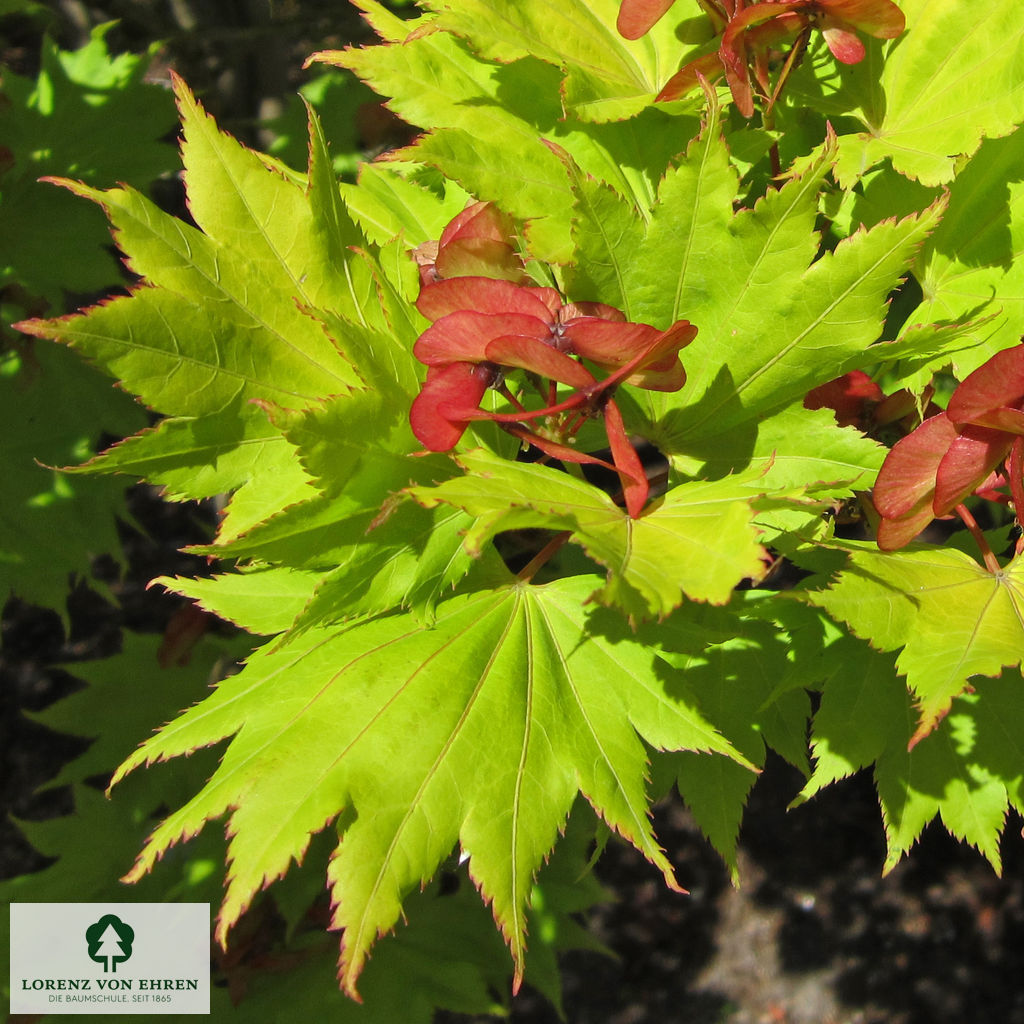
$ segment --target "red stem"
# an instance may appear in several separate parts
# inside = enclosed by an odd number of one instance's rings
[[[976,521],[964,504],[958,504],[955,510],[974,538],[980,550],[987,569],[994,574],[999,573],[1001,568]]]
[[[577,408],[588,399],[581,391],[577,391],[560,403],[533,411],[524,411],[520,413],[490,413],[479,409],[449,408],[445,407],[443,411],[447,415],[471,421],[480,420],[491,420],[498,423],[514,423],[551,415],[573,408]]]
[[[565,431],[565,437],[573,437],[577,434],[588,418],[584,413],[579,413],[575,421],[570,426],[568,424]]]
[[[534,576],[566,542],[571,535],[571,531],[564,531],[552,538],[517,575],[517,578],[523,582],[530,582]]]
[[[504,381],[498,391],[504,397],[519,410],[524,413],[527,411],[520,401],[513,394],[508,387]]]
[[[767,104],[766,113],[771,114],[778,99],[793,69],[800,63],[807,46],[811,30],[809,25],[799,35],[790,49]],[[773,175],[777,177],[781,172],[781,165],[777,171],[773,166],[779,162],[779,156],[777,144],[773,144],[772,149]]]

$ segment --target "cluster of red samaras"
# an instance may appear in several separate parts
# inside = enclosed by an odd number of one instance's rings
[[[1011,499],[1019,521],[1024,511],[1024,345],[999,352],[971,374],[954,391],[945,410],[936,412],[894,445],[880,470],[871,498],[881,518],[876,539],[883,550],[895,550],[909,543],[935,518],[950,515],[972,494],[1003,502]],[[838,421],[864,429],[890,422],[910,412],[905,392],[887,398],[865,374],[853,373],[813,391],[805,402],[810,408],[826,405],[837,411]]]
[[[862,60],[866,53],[857,31],[879,38],[895,38],[906,28],[903,14],[892,0],[765,0],[756,3],[745,0],[698,0],[712,20],[721,39],[718,51],[691,61],[667,82],[657,98],[663,100],[677,99],[698,85],[698,75],[712,81],[724,73],[738,108],[747,117],[752,116],[754,83],[770,105],[793,62],[799,57],[812,29],[820,29],[832,54],[842,63],[853,64]],[[631,40],[644,35],[672,5],[675,0],[622,0],[617,26],[621,35]],[[771,53],[788,44],[792,44],[777,86],[771,86],[769,71]]]
[[[514,245],[511,220],[490,204],[476,202],[448,224],[438,243],[423,244],[416,252],[422,284],[416,307],[432,324],[413,346],[416,358],[428,367],[425,382],[409,413],[415,437],[430,451],[450,451],[471,422],[484,419],[496,422],[513,435],[559,461],[605,466],[618,474],[628,515],[639,516],[650,489],[642,463],[629,439],[613,395],[619,383],[660,391],[677,391],[686,380],[678,351],[694,339],[697,328],[681,320],[664,332],[646,324],[628,322],[619,310],[597,302],[565,303],[554,288],[532,285]],[[587,418],[602,418],[613,463],[580,451],[572,441]],[[539,397],[542,407],[530,409],[507,387],[506,374],[521,369]],[[488,388],[496,389],[511,405],[511,412],[488,412],[479,408]],[[559,384],[572,392],[559,398]]]

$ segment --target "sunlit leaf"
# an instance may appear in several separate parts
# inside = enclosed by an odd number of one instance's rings
[[[376,935],[394,925],[408,887],[429,878],[457,840],[469,855],[469,868],[523,968],[525,903],[536,871],[554,841],[579,788],[608,823],[637,846],[675,886],[672,868],[652,836],[644,789],[645,753],[637,732],[656,748],[718,750],[746,763],[700,716],[686,687],[664,685],[651,671],[653,655],[619,624],[589,621],[580,604],[595,582],[584,577],[536,588],[522,584],[451,599],[438,607],[434,628],[420,627],[401,614],[339,629],[310,631],[298,640],[256,653],[243,672],[221,683],[214,695],[161,730],[123,764],[116,778],[144,763],[175,757],[234,735],[219,768],[202,792],[158,826],[131,875],[138,878],[173,844],[230,810],[231,872],[218,929],[222,939],[261,886],[285,873],[292,858],[301,858],[312,835],[350,808],[357,816],[342,818],[342,840],[328,872],[335,899],[334,924],[343,928],[341,979],[351,992]]]
[[[901,0],[900,6],[906,16],[907,32],[883,46],[884,60],[858,65],[865,79],[876,79],[878,103],[859,112],[865,131],[842,138],[837,172],[844,186],[888,156],[896,169],[928,186],[952,180],[959,155],[973,155],[983,139],[1005,135],[1024,119],[1024,84],[1019,75],[1020,50],[1024,33],[1024,13],[1014,0],[994,0],[986,5],[983,19],[955,0]]]
[[[723,604],[741,578],[761,576],[763,555],[752,520],[752,477],[682,484],[634,520],[593,485],[543,466],[511,463],[482,451],[470,451],[458,458],[468,473],[432,488],[412,488],[415,499],[431,506],[440,502],[462,508],[477,519],[467,534],[467,543],[475,550],[496,532],[527,526],[569,531],[590,556],[608,569],[608,582],[594,596],[636,618],[667,615],[684,597]]]
[[[629,117],[649,105],[680,64],[686,51],[680,46],[676,25],[671,17],[665,18],[655,29],[636,39],[625,39],[616,28],[620,0],[570,0],[555,6],[531,0],[503,0],[498,3],[484,3],[480,0],[430,0],[429,6],[439,13],[438,24],[456,33],[469,35],[484,56],[506,62],[529,55],[565,68],[564,96],[568,110],[586,121],[604,121]]]
[[[896,663],[916,698],[919,720],[912,737],[914,743],[928,735],[950,708],[953,698],[964,692],[973,676],[1000,676],[1005,666],[1019,666],[1024,649],[1024,565],[1019,558],[996,575],[962,552],[947,548],[919,548],[887,553],[851,546],[850,563],[829,589],[808,594],[808,599],[851,627],[852,631],[883,651],[901,650]]]

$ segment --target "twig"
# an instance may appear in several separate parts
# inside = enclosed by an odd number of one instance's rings
[[[530,582],[534,576],[566,542],[571,535],[571,531],[564,531],[552,538],[541,550],[517,575],[518,579],[524,582]]]
[[[1002,570],[997,559],[984,537],[982,532],[976,521],[964,504],[958,504],[955,510],[973,536],[980,550],[987,569],[994,574],[998,573]]]

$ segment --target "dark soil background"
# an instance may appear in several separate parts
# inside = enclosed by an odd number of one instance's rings
[[[595,915],[596,930],[621,957],[619,963],[586,966],[570,957],[565,981],[569,1020],[581,1024],[677,1021],[693,1024],[920,1024],[1024,1021],[1024,886],[1024,843],[1015,829],[1006,837],[1004,879],[997,878],[974,851],[959,846],[933,825],[910,857],[883,880],[880,875],[884,844],[876,798],[869,778],[862,775],[788,814],[785,808],[802,784],[798,774],[778,759],[770,761],[752,796],[741,835],[741,889],[732,889],[719,863],[677,803],[656,812],[658,836],[673,856],[691,896],[668,895],[634,851],[619,846],[598,865],[598,873],[618,892],[619,902]]]
[[[908,859],[883,879],[884,836],[871,778],[862,774],[787,812],[802,780],[788,765],[773,759],[752,793],[741,837],[742,888],[734,890],[720,861],[695,828],[678,800],[656,807],[656,829],[690,895],[667,893],[657,872],[624,844],[612,843],[596,869],[618,899],[591,912],[588,923],[618,957],[614,960],[588,953],[569,954],[563,960],[566,1015],[569,1024],[718,1024],[1024,1024],[1024,848],[1019,819],[1009,821],[1004,842],[1004,878],[998,878],[975,851],[960,846],[933,824]],[[79,684],[62,664],[117,651],[121,627],[161,633],[178,605],[144,585],[155,575],[193,570],[179,547],[205,540],[212,510],[164,505],[147,487],[134,490],[130,510],[145,532],[123,527],[128,569],[123,581],[109,560],[98,561],[95,574],[113,586],[120,604],[109,605],[82,583],[69,596],[70,633],[56,613],[9,600],[3,611],[0,676],[0,879],[38,870],[49,862],[28,845],[9,817],[39,820],[71,811],[69,792],[45,787],[63,762],[82,752],[83,741],[51,732],[24,717],[73,691]],[[102,5],[64,0],[54,3],[54,32],[65,47],[81,46],[91,25],[121,17],[120,40],[127,49],[143,50],[152,38],[168,39],[167,60],[186,74],[227,129],[258,142],[260,119],[272,115],[295,85],[307,53],[359,37],[361,25],[347,5],[331,0],[312,2],[106,0]],[[528,988],[513,1006],[511,1020],[517,1024],[554,1024],[559,1017]],[[21,72],[30,74],[36,40],[28,28],[3,57]],[[441,1012],[440,1024],[466,1024],[467,1018]]]

